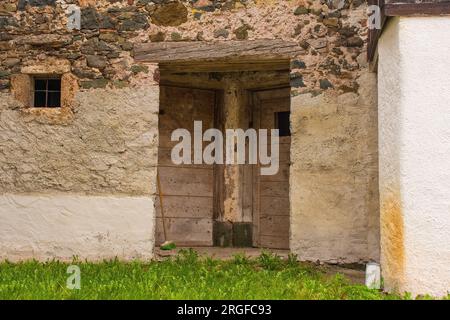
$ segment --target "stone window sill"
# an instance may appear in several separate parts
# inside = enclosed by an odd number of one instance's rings
[[[26,107],[21,109],[21,112],[26,122],[36,121],[36,122],[44,124],[59,125],[67,125],[71,123],[74,115],[72,109],[68,107],[54,108],[42,108]]]

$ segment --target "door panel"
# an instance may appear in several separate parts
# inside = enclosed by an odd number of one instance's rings
[[[212,246],[213,193],[214,174],[212,165],[174,165],[171,160],[171,149],[179,142],[171,142],[171,135],[174,129],[183,128],[191,131],[192,145],[193,149],[193,133],[194,121],[203,121],[203,131],[213,127],[214,121],[215,91],[162,86],[160,96],[160,105],[159,128],[160,137],[158,161],[158,169],[163,197],[163,206],[168,239],[176,242],[180,246]],[[156,211],[157,215],[156,224],[156,244],[160,245],[164,240],[164,236],[160,203],[157,196]]]
[[[260,169],[258,165],[255,174],[254,209],[255,207],[254,218],[255,230],[257,234],[254,240],[256,246],[261,247],[279,249],[289,249],[289,235],[290,225],[289,214],[290,210],[289,201],[289,178],[290,156],[290,149],[291,139],[289,135],[280,137],[279,153],[278,157],[279,161],[279,170],[276,175],[268,176],[260,175]],[[267,90],[254,93],[253,102],[255,110],[254,113],[254,122],[257,129],[277,129],[279,112],[290,112],[290,87],[285,89]],[[268,141],[268,148],[270,151],[270,141]]]

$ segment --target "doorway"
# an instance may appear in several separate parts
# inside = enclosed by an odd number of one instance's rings
[[[183,73],[173,73],[161,74],[161,91],[160,96],[158,173],[159,173],[167,238],[182,247],[234,246],[279,249],[289,249],[289,165],[290,143],[289,118],[290,102],[289,71],[280,72],[259,72]],[[203,131],[214,127],[224,133],[226,124],[227,104],[231,97],[225,97],[230,79],[237,83],[240,98],[236,100],[239,104],[242,129],[280,129],[279,158],[279,170],[274,176],[261,176],[259,165],[241,165],[239,178],[233,181],[224,177],[225,165],[191,164],[174,165],[171,159],[171,150],[179,142],[171,142],[172,131],[181,128],[187,129],[193,137],[194,121],[203,121]],[[230,180],[232,189],[240,189],[236,203],[240,206],[240,213],[227,215],[225,203],[226,190],[230,188]],[[163,222],[160,203],[157,196],[156,207],[157,216],[156,233],[156,246],[164,242]],[[204,141],[203,148],[210,143]]]

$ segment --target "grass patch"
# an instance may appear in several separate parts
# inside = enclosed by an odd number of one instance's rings
[[[376,290],[370,290],[360,285],[351,285],[341,274],[330,278],[317,268],[298,263],[293,255],[284,260],[270,253],[263,253],[258,259],[250,259],[242,255],[236,255],[233,260],[224,261],[207,258],[200,258],[194,250],[183,250],[176,257],[160,262],[143,263],[139,262],[125,263],[117,261],[108,261],[100,263],[73,262],[81,268],[81,290],[71,290],[66,287],[68,264],[59,262],[27,262],[14,264],[7,262],[0,264],[0,299],[400,299],[398,296],[384,294]]]

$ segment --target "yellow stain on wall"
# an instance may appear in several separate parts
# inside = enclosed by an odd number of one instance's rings
[[[401,203],[400,192],[390,192],[383,200],[381,204],[381,217],[381,248],[383,256],[383,276],[388,281],[391,288],[399,288],[402,286],[404,275],[405,262],[404,233],[404,226]]]

